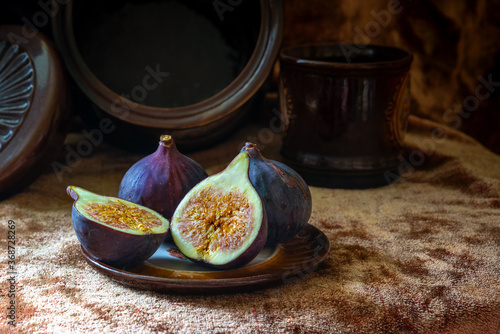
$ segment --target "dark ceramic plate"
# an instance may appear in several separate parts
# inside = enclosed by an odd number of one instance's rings
[[[141,289],[163,292],[178,293],[211,293],[244,292],[276,284],[296,282],[308,277],[325,257],[329,249],[329,240],[320,230],[308,223],[298,235],[291,240],[272,248],[266,248],[249,264],[241,268],[230,270],[215,270],[198,265],[190,261],[176,257],[171,245],[166,243],[149,259],[139,266],[129,271],[117,269],[99,262],[95,259],[82,248],[82,252],[88,262],[99,271],[114,280],[123,284]]]

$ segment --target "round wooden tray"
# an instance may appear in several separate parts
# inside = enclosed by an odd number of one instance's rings
[[[177,257],[173,251],[172,244],[166,243],[149,259],[134,269],[127,271],[118,269],[104,264],[96,260],[82,248],[82,252],[87,261],[95,268],[103,274],[120,283],[141,289],[171,293],[213,293],[244,292],[277,284],[285,284],[299,281],[308,277],[310,273],[316,270],[319,263],[323,261],[329,250],[329,239],[317,228],[308,224],[291,240],[272,248],[264,248],[255,260],[243,267],[231,270],[216,270],[198,265],[188,260]]]

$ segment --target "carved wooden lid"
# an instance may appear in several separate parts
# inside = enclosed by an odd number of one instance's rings
[[[0,200],[19,191],[44,171],[62,146],[66,132],[68,118],[66,87],[62,65],[58,55],[47,38],[38,33],[21,26],[0,26]]]

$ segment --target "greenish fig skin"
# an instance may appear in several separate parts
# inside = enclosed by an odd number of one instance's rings
[[[165,238],[168,229],[168,225],[159,233],[138,234],[128,233],[114,229],[104,224],[92,220],[84,216],[76,207],[76,201],[87,201],[78,187],[69,186],[66,191],[75,201],[72,208],[72,217],[73,227],[77,237],[83,248],[93,257],[97,260],[118,269],[130,269],[136,267],[153,255],[160,246]],[[112,197],[103,196],[92,194],[105,199],[112,199]]]
[[[177,149],[174,140],[169,135],[162,135],[157,150],[153,153],[145,157],[137,162],[127,171],[122,180],[119,188],[118,197],[150,208],[163,215],[166,219],[171,220],[173,214],[178,205],[185,195],[197,184],[208,176],[202,166],[192,159],[180,153]],[[166,236],[166,240],[171,241],[170,231]]]
[[[260,207],[261,213],[258,217],[260,225],[255,237],[243,252],[238,256],[232,260],[224,263],[216,263],[193,257],[183,253],[187,258],[195,263],[205,266],[217,269],[232,269],[241,267],[252,261],[260,252],[264,247],[268,238],[268,228],[267,217],[263,203],[258,194],[254,189],[255,196],[254,198],[256,207]],[[206,187],[211,187],[215,184],[242,183],[242,178],[247,178],[246,187],[253,187],[248,177],[248,162],[246,170],[239,170],[241,164],[237,164],[238,167],[232,167],[239,158],[241,158],[241,153],[222,171],[207,178],[194,187],[185,197],[178,207],[172,218],[171,227],[174,242],[182,253],[182,247],[180,240],[179,233],[176,232],[178,220],[183,211],[185,202],[188,202],[191,196],[195,196],[200,189]],[[248,155],[244,158],[248,161]],[[229,176],[229,170],[231,170],[231,174]],[[238,173],[233,173],[235,169]]]
[[[254,143],[246,143],[240,152],[248,152],[250,159],[249,177],[251,182],[261,197],[266,209],[268,222],[268,244],[271,245],[288,241],[294,237],[307,223],[310,218],[312,209],[312,199],[310,191],[307,184],[301,176],[291,168],[280,162],[264,158]]]

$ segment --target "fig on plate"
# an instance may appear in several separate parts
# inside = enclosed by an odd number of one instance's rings
[[[182,253],[188,258],[196,262],[222,269],[228,269],[242,266],[253,260],[263,248],[267,239],[267,220],[264,206],[257,192],[252,185],[248,177],[249,163],[248,153],[244,152],[236,156],[230,164],[221,172],[205,179],[188,192],[177,208],[172,218],[171,225],[171,231],[174,242]]]
[[[250,160],[249,173],[249,177],[251,182],[259,194],[265,206],[268,222],[268,244],[273,244],[285,242],[291,239],[303,228],[310,218],[312,209],[312,199],[310,191],[307,184],[301,176],[291,168],[280,162],[264,158],[255,144],[247,142],[240,152],[247,152]]]
[[[162,135],[157,150],[153,153],[145,157],[137,162],[127,171],[122,180],[119,188],[118,197],[147,207],[154,210],[170,220],[177,206],[189,190],[202,180],[208,176],[202,166],[192,159],[180,153],[176,147],[174,140],[170,135]],[[170,239],[169,234],[167,234],[167,239]]]
[[[152,209],[118,198],[99,195],[75,186],[68,186],[67,193],[75,200],[72,210],[73,227],[79,241],[85,250],[97,260],[120,269],[127,269],[135,267],[153,255],[162,243],[169,228],[169,221]]]

